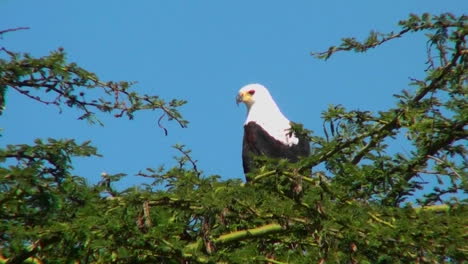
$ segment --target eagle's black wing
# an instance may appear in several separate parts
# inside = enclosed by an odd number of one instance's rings
[[[253,156],[264,155],[271,158],[282,158],[287,159],[292,162],[298,161],[298,158],[302,156],[308,156],[310,153],[310,147],[309,142],[306,136],[298,136],[299,140],[298,144],[290,146],[286,145],[270,136],[261,126],[254,122],[248,122],[244,127],[243,147],[242,156],[244,173],[248,173],[254,169]]]

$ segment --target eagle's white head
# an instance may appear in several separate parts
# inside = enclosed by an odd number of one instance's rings
[[[270,94],[266,87],[260,84],[250,84],[241,88],[239,91],[236,99],[237,103],[244,102],[247,107],[249,111],[254,104],[273,107],[273,104],[277,108],[276,104]]]
[[[248,112],[245,123],[254,122],[259,125],[273,137],[283,143],[288,145],[297,144],[298,140],[294,135],[290,135],[289,131],[291,127],[290,122],[281,112],[279,108],[273,99],[270,93],[266,87],[260,84],[250,84],[241,88],[238,93],[236,100],[237,103],[243,102],[247,107]]]

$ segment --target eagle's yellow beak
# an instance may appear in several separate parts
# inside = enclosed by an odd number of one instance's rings
[[[252,99],[252,94],[248,92],[241,92],[237,95],[236,100],[237,105],[239,105],[239,103],[244,102],[242,103],[247,103],[251,101]]]

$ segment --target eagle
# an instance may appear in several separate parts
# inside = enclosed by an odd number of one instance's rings
[[[261,155],[271,158],[286,159],[291,162],[297,162],[299,158],[309,156],[310,152],[310,147],[307,135],[303,134],[296,134],[292,129],[293,123],[285,117],[273,99],[270,93],[266,87],[260,84],[248,84],[240,89],[237,95],[236,100],[237,104],[244,103],[247,108],[247,117],[244,125],[244,129],[242,153],[243,168],[245,175],[254,170],[254,157]]]

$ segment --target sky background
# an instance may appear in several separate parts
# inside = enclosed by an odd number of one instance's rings
[[[124,172],[130,174],[117,185],[122,188],[142,182],[134,174],[147,167],[171,166],[175,164],[172,157],[178,153],[170,147],[176,143],[184,144],[191,149],[200,169],[207,175],[217,174],[224,178],[243,178],[241,159],[241,144],[246,110],[244,106],[236,106],[235,97],[239,88],[250,83],[260,83],[266,85],[285,115],[293,121],[299,122],[319,135],[323,135],[321,113],[331,104],[340,104],[349,109],[379,111],[392,107],[396,101],[392,95],[408,88],[409,78],[420,78],[424,76],[425,63],[425,38],[421,33],[395,40],[364,54],[340,53],[325,62],[311,57],[310,52],[325,51],[330,45],[337,45],[343,37],[365,38],[371,30],[383,32],[398,31],[397,23],[411,14],[452,12],[459,15],[468,11],[468,0],[445,1],[435,0],[413,1],[402,0],[390,1],[251,1],[222,1],[218,0],[180,1],[173,0],[121,1],[0,0],[0,29],[25,26],[31,29],[4,34],[0,41],[0,45],[14,51],[27,52],[35,56],[44,56],[62,46],[68,54],[68,60],[96,73],[102,80],[122,80],[139,82],[133,87],[136,91],[160,96],[168,100],[174,98],[187,100],[188,104],[180,109],[185,119],[191,121],[188,128],[182,129],[174,122],[164,122],[169,131],[168,137],[157,125],[160,112],[137,113],[134,121],[99,115],[105,126],[91,125],[75,119],[80,115],[75,110],[65,109],[61,115],[56,108],[36,103],[11,90],[7,95],[7,109],[0,118],[0,127],[4,129],[0,138],[0,147],[10,144],[31,143],[37,138],[75,138],[80,142],[90,139],[104,157],[99,159],[74,159],[75,173],[95,184],[100,178],[101,172],[114,173]],[[405,146],[396,144],[404,152]]]

